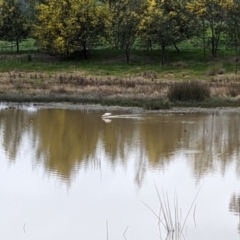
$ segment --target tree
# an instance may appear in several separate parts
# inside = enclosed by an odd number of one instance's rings
[[[227,4],[229,0],[201,0],[199,1],[194,1],[190,2],[187,6],[189,10],[190,11],[195,14],[195,15],[199,21],[199,25],[198,25],[201,30],[202,36],[202,42],[204,53],[204,60],[205,58],[205,50],[206,48],[210,50],[211,52],[212,57],[216,57],[219,47],[221,39],[222,36],[225,28],[226,12],[226,4]]]
[[[28,37],[30,29],[30,27],[28,23],[27,15],[25,14],[21,8],[21,3],[17,0],[5,0],[1,2],[0,7],[0,38],[5,41],[16,42],[17,52],[19,52],[19,44],[20,42]]]
[[[179,1],[175,1],[169,0],[170,1],[154,0],[148,0],[148,7],[147,14],[142,19],[140,26],[141,34],[141,38],[154,43],[161,47],[161,63],[163,66],[166,61],[166,48],[172,45],[179,51],[177,47],[177,43],[189,38],[194,34],[194,28],[190,27],[193,25],[190,14],[187,11],[184,4]]]
[[[235,72],[237,75],[237,69],[239,57],[240,37],[240,2],[237,0],[230,2],[227,7],[226,29],[226,32],[227,44],[234,48],[235,50],[236,59]]]
[[[99,40],[107,31],[110,25],[110,17],[107,5],[103,3],[97,2],[94,0],[50,0],[38,6],[39,15],[35,27],[35,36],[39,42],[40,48],[59,54],[68,54],[77,51],[81,51],[84,59],[88,59],[88,52],[94,44],[96,44]]]
[[[130,60],[130,52],[133,45],[138,35],[142,12],[144,7],[144,1],[140,0],[120,0],[118,1],[110,1],[109,4],[111,10],[112,18],[112,22],[111,29],[112,29],[109,39],[108,37],[108,41],[112,45],[117,49],[121,49],[125,51],[126,59],[128,63]]]

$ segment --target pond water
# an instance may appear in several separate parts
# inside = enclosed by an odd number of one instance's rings
[[[13,109],[7,109],[3,104],[0,110],[0,239],[13,240],[80,240],[116,240],[120,239],[135,240],[177,239],[200,240],[225,239],[239,240],[240,227],[240,111],[215,110],[206,112],[170,113],[133,113],[113,110],[111,118],[104,121],[101,116],[105,111],[97,110],[65,109],[37,107],[24,105]]]

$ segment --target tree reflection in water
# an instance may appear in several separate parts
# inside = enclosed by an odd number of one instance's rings
[[[240,194],[238,194],[234,193],[231,198],[230,200],[229,207],[229,211],[232,212],[233,212],[233,214],[239,217],[239,221],[238,228],[239,234],[240,232]]]
[[[197,182],[207,173],[220,170],[223,175],[230,164],[235,164],[236,174],[240,175],[240,162],[236,160],[240,157],[239,147],[240,139],[239,130],[240,114],[232,112],[228,113],[215,112],[209,113],[175,114],[151,114],[142,116],[138,119],[132,118],[115,118],[109,123],[103,122],[101,118],[102,112],[93,112],[87,113],[79,110],[41,109],[32,112],[24,109],[0,110],[0,125],[2,146],[7,156],[13,161],[17,159],[18,152],[26,141],[30,143],[29,147],[34,153],[36,163],[41,163],[47,172],[53,172],[63,179],[70,180],[80,168],[100,168],[103,159],[114,170],[118,165],[126,166],[130,161],[130,156],[134,156],[135,181],[140,187],[148,169],[159,169],[163,170],[179,155],[183,155],[192,171]]]

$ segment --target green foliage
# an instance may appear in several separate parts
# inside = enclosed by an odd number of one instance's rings
[[[27,16],[23,11],[21,8],[21,3],[17,0],[2,0],[4,1],[0,3],[0,38],[3,40],[15,43],[16,45],[17,52],[19,52],[19,43],[28,37],[30,30],[30,26],[28,25],[28,21]]]
[[[110,2],[109,5],[112,17],[111,26],[111,30],[107,39],[111,46],[112,46],[116,49],[124,50],[126,57],[127,62],[131,61],[130,60],[130,50],[137,38],[139,33],[139,26],[145,5],[144,4],[144,0],[121,0],[114,2]]]
[[[211,51],[212,57],[216,57],[217,52],[219,49],[220,41],[225,29],[225,23],[227,15],[226,16],[227,10],[226,12],[227,7],[231,0],[201,0],[199,1],[193,1],[188,3],[187,7],[195,16],[198,19],[199,23],[197,27],[200,29],[200,34],[202,38],[202,43],[204,50],[204,59],[205,57],[205,50],[206,48]]]
[[[167,65],[167,60],[173,62],[199,59],[202,53],[198,45],[191,45],[200,41],[204,51],[208,48],[214,57],[219,49],[218,56],[220,56],[224,46],[234,48],[237,59],[235,66],[237,71],[238,54],[240,43],[240,36],[238,32],[240,28],[239,19],[240,3],[236,0],[206,0],[194,1],[170,0],[166,1],[158,0],[107,0],[101,1],[87,0],[0,0],[0,32],[3,40],[10,41],[4,46],[0,41],[0,49],[8,51],[19,50],[20,43],[28,33],[20,29],[22,25],[26,31],[31,25],[37,44],[34,49],[45,51],[53,55],[61,54],[70,57],[74,53],[80,58],[87,59],[94,49],[106,49],[111,47],[113,51],[121,50],[121,54],[125,54],[125,59],[133,65],[136,61],[134,50],[140,47],[146,51],[150,50],[155,65],[157,60],[161,55],[161,65]],[[21,38],[16,30],[20,30]],[[188,47],[188,53],[185,52]]]
[[[99,39],[105,35],[109,27],[111,16],[106,5],[94,0],[50,0],[38,6],[38,10],[39,12],[37,24],[35,26],[35,36],[39,43],[40,48],[59,54],[68,54],[77,51],[81,51],[85,60],[88,56],[88,52]]]
[[[235,72],[237,75],[238,61],[239,56],[240,36],[240,3],[239,1],[230,2],[232,3],[227,6],[227,7],[226,32],[227,44],[235,49],[236,61],[235,68]]]
[[[156,44],[160,47],[162,51],[162,56],[161,63],[163,66],[166,61],[166,48],[173,45],[179,51],[177,47],[178,43],[189,38],[194,35],[195,29],[193,26],[194,22],[190,12],[187,9],[185,4],[180,1],[175,1],[171,0],[167,1],[153,0],[149,0],[148,11],[145,18],[143,18],[140,29],[142,33],[141,35],[142,39],[144,39],[146,43]]]
[[[189,81],[187,82],[177,82],[172,84],[169,89],[168,96],[169,100],[174,102],[178,101],[183,102],[198,102],[203,101],[209,98],[210,98],[210,90],[208,86],[207,85],[197,81]]]
[[[34,39],[26,39],[19,43],[19,48],[21,51],[22,52],[28,52],[28,53],[33,51],[37,51],[37,47]],[[5,41],[0,41],[0,49],[1,53],[7,53],[11,54],[15,53],[17,48],[16,49],[16,44],[12,44],[11,42]]]

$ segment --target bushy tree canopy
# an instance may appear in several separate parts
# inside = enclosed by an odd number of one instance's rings
[[[106,5],[94,0],[50,0],[38,6],[39,15],[38,16],[38,20],[35,27],[35,36],[39,42],[41,48],[55,52],[55,53],[66,54],[76,51],[82,51],[84,58],[87,58],[87,50],[91,48],[93,44],[97,42],[99,38],[104,36],[109,28],[111,20],[111,16]]]

